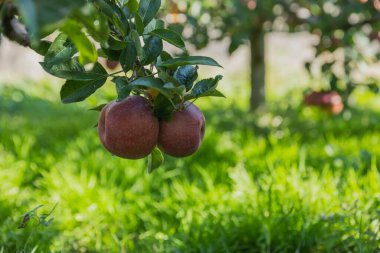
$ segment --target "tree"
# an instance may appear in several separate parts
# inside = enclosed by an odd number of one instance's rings
[[[110,77],[115,85],[118,101],[125,100],[132,94],[143,96],[151,102],[155,117],[162,121],[168,121],[174,112],[184,105],[186,101],[193,101],[201,97],[209,96],[224,97],[216,88],[221,76],[207,79],[196,82],[198,65],[221,66],[211,58],[203,56],[189,56],[184,42],[180,35],[173,31],[165,28],[165,23],[155,17],[161,6],[161,0],[90,0],[73,0],[51,1],[41,0],[19,1],[4,1],[0,1],[0,32],[12,40],[29,47],[45,57],[41,65],[45,71],[54,76],[65,79],[60,94],[63,103],[75,103],[85,100],[103,86]],[[100,57],[113,61],[119,61],[123,70],[110,74],[99,62]],[[162,154],[156,148],[149,156],[149,170],[151,171],[159,166],[162,161]],[[182,57],[173,57],[163,49],[163,40],[182,50]],[[54,32],[58,32],[53,41],[42,39]],[[100,105],[93,110],[101,110],[106,105]]]
[[[319,36],[320,40],[316,47],[316,57],[327,52],[332,52],[339,48],[343,48],[347,52],[343,67],[348,73],[352,62],[358,58],[351,59],[353,55],[360,56],[355,37],[362,33],[374,40],[378,40],[380,14],[379,9],[380,4],[378,0],[345,0],[323,1],[284,0],[278,1],[267,0],[263,1],[255,0],[231,0],[197,1],[190,0],[180,1],[172,0],[168,2],[173,15],[184,14],[187,18],[173,23],[172,28],[184,33],[185,37],[198,48],[203,48],[212,40],[220,40],[226,37],[230,37],[229,53],[233,53],[238,47],[244,44],[249,44],[251,49],[251,94],[250,105],[252,112],[265,104],[265,41],[264,36],[266,32],[277,31],[295,32],[300,31],[308,31]],[[322,69],[323,74],[330,75],[332,63],[325,65]],[[341,79],[347,79],[351,88],[353,80],[348,74]],[[308,62],[307,66],[313,64]],[[333,88],[337,87],[333,84]]]

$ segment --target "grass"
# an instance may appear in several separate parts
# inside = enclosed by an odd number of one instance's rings
[[[165,166],[150,175],[146,172],[145,161],[127,161],[113,157],[101,148],[94,127],[98,113],[86,111],[83,105],[63,106],[42,86],[25,91],[14,87],[0,86],[0,252],[303,252],[379,252],[380,232],[380,113],[367,102],[377,100],[366,93],[358,93],[357,97],[361,104],[340,116],[332,117],[310,108],[302,108],[298,104],[300,92],[294,92],[285,99],[274,101],[270,113],[259,115],[247,115],[237,96],[221,102],[215,98],[201,103],[207,118],[207,133],[201,149],[195,156],[179,160],[167,157]],[[45,227],[32,219],[24,229],[17,229],[21,222],[23,214],[43,204],[38,214],[48,213],[56,204],[52,223]]]

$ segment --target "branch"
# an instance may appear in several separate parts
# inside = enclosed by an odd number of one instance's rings
[[[10,39],[12,41],[14,41],[23,46],[30,46],[30,38],[28,33],[24,24],[21,23],[17,17],[18,12],[16,6],[13,6],[15,5],[9,3],[5,3],[3,6],[4,10],[4,15],[2,19],[2,23],[4,31],[4,35]]]

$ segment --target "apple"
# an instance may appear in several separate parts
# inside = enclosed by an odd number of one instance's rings
[[[108,151],[113,154],[120,157],[130,159],[138,159],[143,158],[150,154],[157,144],[159,129],[159,121],[153,114],[153,110],[149,100],[141,96],[131,96],[124,100],[119,102],[114,101],[105,106],[101,112],[98,125],[98,131],[101,142]]]
[[[160,150],[169,155],[175,157],[185,157],[194,154],[199,148],[203,140],[205,129],[205,117],[199,108],[193,104],[188,102],[186,102],[180,106],[181,108],[173,113],[171,120],[167,122],[162,120],[160,123],[160,130],[158,140],[158,146]]]

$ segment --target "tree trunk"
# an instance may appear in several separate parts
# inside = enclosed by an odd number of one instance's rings
[[[250,107],[251,111],[255,111],[259,108],[265,106],[265,61],[265,32],[261,29],[253,29],[251,35],[250,41],[251,55],[251,90]]]

